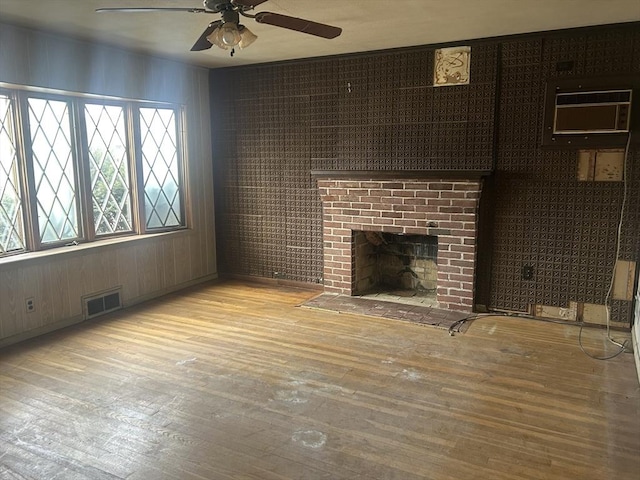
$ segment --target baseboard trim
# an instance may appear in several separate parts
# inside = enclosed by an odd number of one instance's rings
[[[70,318],[22,332],[2,339],[0,339],[0,348],[6,347],[18,343],[40,336],[59,330],[75,325],[84,321],[83,315],[79,315]]]
[[[136,297],[126,300],[123,304],[123,308],[126,308],[146,302],[190,287],[218,279],[218,274],[212,274],[202,277],[201,277],[169,287],[144,295]]]
[[[81,323],[85,320],[83,315],[79,315],[56,322],[0,339],[0,348],[5,347],[72,326]],[[117,314],[124,309],[191,287],[203,283],[215,280],[219,277],[216,273],[185,282],[144,295],[123,302],[123,308],[109,313],[105,317],[111,314]],[[100,317],[97,317],[88,321],[100,321]]]
[[[639,343],[640,333],[640,326],[637,319],[632,327],[631,332],[633,351],[638,379],[640,385],[640,354],[639,347],[640,347]]]
[[[220,280],[235,280],[245,282],[273,286],[283,286],[295,288],[312,291],[323,291],[325,285],[284,279],[271,278],[236,274],[220,274]]]

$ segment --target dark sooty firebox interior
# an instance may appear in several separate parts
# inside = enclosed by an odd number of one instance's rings
[[[400,235],[382,232],[354,231],[354,254],[355,276],[354,295],[365,295],[373,293],[387,293],[403,297],[426,296],[435,296],[437,287],[437,259],[438,245],[437,236],[417,235]]]

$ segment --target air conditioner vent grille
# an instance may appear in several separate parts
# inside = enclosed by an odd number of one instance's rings
[[[557,106],[566,105],[605,104],[609,103],[613,103],[617,104],[622,103],[630,103],[631,99],[631,90],[614,90],[610,91],[575,92],[569,93],[559,93],[556,98],[556,102]]]
[[[90,295],[90,296],[83,297],[83,308],[85,319],[89,319],[122,308],[120,287],[118,289]]]

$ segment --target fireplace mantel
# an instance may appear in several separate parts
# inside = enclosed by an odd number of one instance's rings
[[[384,171],[378,170],[311,170],[311,177],[318,179],[368,179],[372,180],[403,179],[454,179],[477,180],[492,175],[492,170],[386,170]]]

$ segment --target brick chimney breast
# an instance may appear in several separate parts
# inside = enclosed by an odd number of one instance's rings
[[[478,206],[483,180],[447,179],[386,179],[378,180],[364,179],[322,178],[317,181],[323,209],[324,275],[324,288],[326,292],[354,295],[355,285],[353,231],[383,232],[404,235],[434,235],[438,237],[437,274],[438,285],[436,298],[439,307],[471,313],[473,306],[475,278]]]

